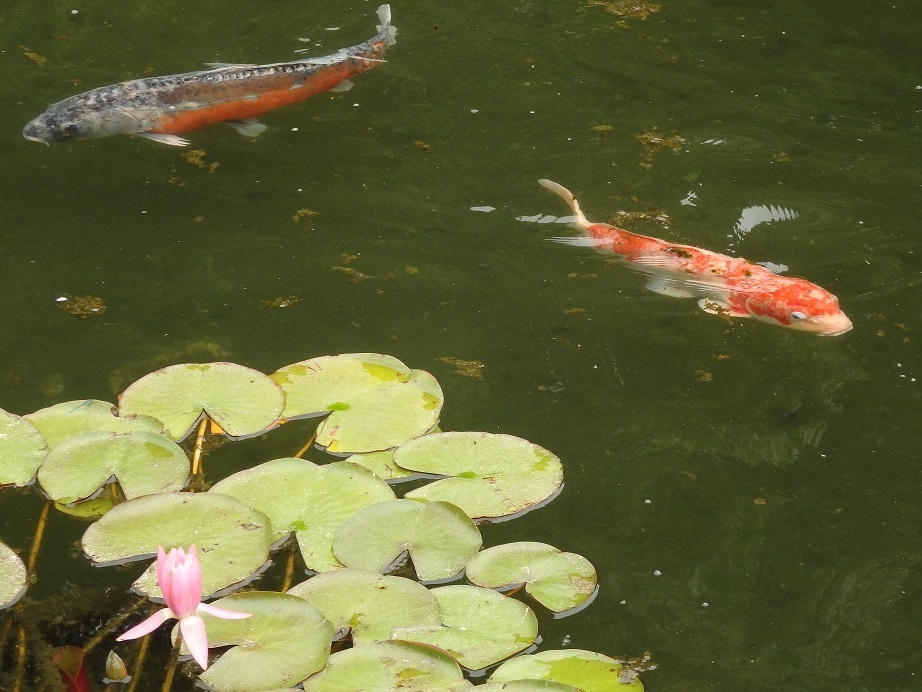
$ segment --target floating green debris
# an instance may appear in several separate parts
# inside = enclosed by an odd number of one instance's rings
[[[328,658],[333,627],[315,606],[298,597],[276,592],[253,591],[230,595],[213,603],[217,607],[248,613],[253,617],[240,620],[225,620],[203,613],[210,647],[232,647],[199,676],[210,689],[220,692],[247,692],[294,685],[323,668]],[[174,644],[178,634],[178,625],[173,631]],[[189,654],[184,643],[179,653]]]
[[[562,552],[550,545],[536,542],[518,542],[491,547],[475,555],[467,565],[465,573],[468,580],[482,587],[505,589],[524,583],[527,593],[550,610],[560,613],[583,604],[594,593],[597,583],[596,571],[591,563],[581,555]]]
[[[363,645],[371,642],[391,639],[395,629],[400,627],[425,626],[437,627],[440,622],[439,604],[428,589],[417,582],[402,577],[381,575],[364,569],[346,568],[318,575],[289,589],[287,593],[299,596],[318,607],[337,632],[351,631],[353,646]]]
[[[445,652],[431,646],[401,641],[389,641],[370,644],[338,652],[331,656],[325,669],[303,682],[305,692],[350,692],[358,690],[381,692],[452,692],[471,689],[473,685],[463,678],[463,674],[457,663]]]
[[[274,382],[261,372],[232,363],[217,362],[198,364],[183,364],[166,367],[144,376],[129,386],[121,396],[119,408],[121,415],[144,414],[162,420],[173,440],[182,440],[189,434],[204,413],[231,438],[249,437],[265,431],[276,425],[284,407],[284,394]]]
[[[38,481],[49,497],[57,502],[68,504],[90,497],[113,477],[117,480],[125,497],[129,499],[147,494],[181,490],[187,482],[189,473],[189,461],[182,449],[170,439],[155,433],[136,431],[117,433],[103,431],[84,433],[61,443],[49,452],[38,473]]]
[[[7,545],[0,541],[0,610],[14,605],[25,593],[27,588],[27,575],[25,565],[15,552]]]
[[[59,308],[66,312],[79,318],[84,319],[90,316],[100,315],[106,312],[106,305],[102,298],[89,295],[77,296],[61,295],[56,301]]]
[[[428,432],[437,424],[443,400],[442,390],[433,376],[425,371],[410,369],[395,358],[379,354],[362,353],[320,357],[285,366],[270,376],[285,390],[286,400],[284,415],[286,419],[330,414],[317,430],[316,443],[330,452],[339,454],[362,453],[388,449]]]
[[[478,432],[448,432],[424,436],[402,445],[396,450],[394,459],[401,467],[418,472],[453,476],[422,487],[406,494],[406,498],[447,501],[461,507],[471,518],[500,517],[524,511],[544,502],[560,489],[563,481],[562,467],[558,458],[547,450],[518,437]]]
[[[47,443],[40,431],[27,419],[0,409],[0,485],[25,486],[31,482],[47,453]]]
[[[273,543],[292,531],[295,532],[303,559],[307,568],[319,572],[342,567],[332,553],[333,536],[342,523],[361,509],[375,503],[395,499],[395,495],[388,485],[365,468],[345,461],[319,466],[299,458],[284,458],[268,462],[232,475],[214,485],[209,492],[225,494],[236,498],[253,508],[265,513],[271,521]]]
[[[343,523],[336,534],[333,546],[334,555],[344,565],[372,570],[380,573],[385,571],[405,552],[409,552],[418,577],[425,582],[449,578],[459,573],[467,562],[480,548],[482,540],[479,530],[457,506],[444,502],[419,502],[405,499],[378,503],[365,508]]]
[[[451,585],[432,589],[431,592],[439,604],[441,615],[441,626],[437,628],[422,626],[395,629],[394,638],[430,644],[448,652],[463,666],[472,670],[478,670],[498,662],[523,650],[535,642],[538,634],[538,624],[536,616],[528,606],[513,598],[508,598],[492,590],[469,585]]]
[[[203,596],[247,580],[261,569],[268,558],[271,535],[269,518],[232,497],[213,493],[192,494],[183,492],[145,495],[118,505],[86,530],[82,540],[83,550],[92,561],[105,565],[125,563],[155,555],[158,545],[166,548],[197,545],[203,576]],[[156,577],[155,564],[151,565],[134,583],[133,588],[148,596],[161,597]]]

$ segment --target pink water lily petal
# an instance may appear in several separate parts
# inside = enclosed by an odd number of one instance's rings
[[[184,641],[195,661],[200,665],[203,670],[207,668],[208,664],[208,646],[206,630],[204,622],[199,616],[193,615],[180,619],[180,629]]]
[[[187,555],[182,549],[172,549],[168,555],[161,559],[161,554],[158,550],[158,578],[164,598],[167,604],[180,619],[194,613],[201,599],[202,587],[202,579],[201,570],[195,546],[191,545]],[[165,565],[161,575],[161,565],[162,561]]]
[[[251,617],[252,614],[220,608],[209,604],[201,603],[198,607],[198,611],[206,612],[216,617],[224,619],[243,619]]]
[[[120,641],[135,639],[143,636],[153,631],[167,620],[176,616],[170,608],[163,608],[155,613],[139,624],[125,632],[116,639]]]

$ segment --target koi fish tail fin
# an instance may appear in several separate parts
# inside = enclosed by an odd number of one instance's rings
[[[548,179],[540,179],[537,183],[548,189],[560,196],[570,207],[572,213],[576,218],[574,225],[582,229],[588,228],[591,224],[586,218],[581,210],[578,202],[573,194],[567,189],[559,184]]]
[[[377,10],[377,15],[381,23],[377,28],[379,35],[384,35],[388,46],[393,46],[396,42],[396,27],[391,24],[391,12],[389,4],[382,4]]]

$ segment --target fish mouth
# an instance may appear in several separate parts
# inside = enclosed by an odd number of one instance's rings
[[[26,125],[23,131],[23,137],[28,140],[42,143],[49,145],[50,143],[47,137],[42,137],[42,128],[34,121]]]
[[[842,314],[842,319],[837,320],[828,325],[828,327],[821,332],[819,332],[819,335],[824,336],[838,336],[846,333],[853,328],[852,322]]]

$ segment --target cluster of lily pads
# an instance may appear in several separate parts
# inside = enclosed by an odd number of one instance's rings
[[[522,586],[529,597],[560,616],[585,608],[597,591],[596,570],[586,558],[543,543],[521,542],[484,548],[479,524],[518,515],[549,502],[563,488],[562,464],[553,453],[521,438],[480,432],[442,432],[437,428],[444,395],[434,376],[385,355],[366,353],[319,357],[289,365],[269,375],[234,363],[179,364],[160,369],[133,382],[115,405],[94,400],[64,402],[21,417],[0,410],[0,486],[38,485],[59,510],[97,517],[82,536],[82,551],[99,567],[152,558],[160,546],[198,546],[205,595],[224,596],[213,605],[254,615],[244,620],[224,620],[204,614],[210,645],[222,651],[199,679],[217,691],[295,689],[323,692],[371,689],[439,692],[472,688],[469,672],[495,667],[481,689],[506,691],[644,689],[636,674],[611,657],[580,649],[536,652],[539,620],[525,601],[504,593]],[[225,477],[207,490],[198,467],[206,428],[233,441],[264,435],[288,421],[321,416],[313,442],[330,461],[319,465],[296,456],[267,461]],[[251,590],[272,554],[294,541],[310,577],[283,592]],[[15,552],[0,541],[0,608],[13,606],[26,590],[27,570]],[[162,598],[153,563],[132,583],[135,591],[154,600]],[[192,461],[179,444],[199,429]],[[398,497],[393,488],[410,479],[416,487]],[[407,555],[417,579],[389,574],[397,567],[410,574]]]

